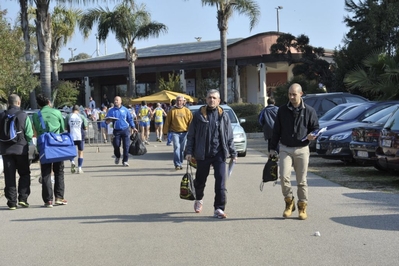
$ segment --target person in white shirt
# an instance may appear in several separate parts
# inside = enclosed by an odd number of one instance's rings
[[[77,173],[83,173],[82,167],[83,163],[83,154],[85,137],[84,133],[87,129],[88,123],[86,118],[81,114],[79,110],[79,106],[75,105],[71,111],[73,112],[66,117],[66,127],[78,149],[78,168]],[[71,173],[76,173],[76,166],[74,160],[71,160]]]

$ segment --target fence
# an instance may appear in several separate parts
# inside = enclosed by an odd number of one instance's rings
[[[106,124],[102,122],[104,121],[88,121],[88,127],[86,131],[85,132],[85,143],[86,143],[90,146],[111,145],[112,145],[112,137],[113,135],[112,130],[112,126]]]
[[[113,132],[112,125],[110,124],[105,124],[104,121],[88,121],[88,128],[85,132],[85,143],[86,143],[90,146],[95,146],[99,147],[100,145],[104,146],[105,145],[112,145]],[[155,128],[154,123],[155,122],[151,121],[150,128],[150,132],[155,132]],[[140,120],[135,120],[135,125],[137,130],[138,129],[139,131],[139,127],[138,127]]]

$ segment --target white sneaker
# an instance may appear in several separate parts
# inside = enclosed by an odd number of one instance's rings
[[[223,210],[219,209],[216,209],[214,213],[214,217],[219,219],[223,219],[227,218],[227,217]]]
[[[129,166],[128,162],[123,162],[123,166],[128,167]]]
[[[79,174],[83,174],[84,172],[81,167],[79,167],[77,173]]]
[[[203,201],[204,200],[195,200],[194,207],[194,209],[196,213],[200,213],[202,211]]]

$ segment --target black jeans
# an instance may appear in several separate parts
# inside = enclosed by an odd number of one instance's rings
[[[220,209],[224,211],[227,200],[226,195],[225,181],[226,177],[226,163],[221,151],[214,157],[210,158],[206,158],[203,160],[197,160],[197,166],[196,177],[194,183],[196,194],[196,199],[201,200],[204,195],[204,191],[206,184],[207,178],[209,174],[211,165],[212,165],[214,169],[215,185],[214,192],[215,190],[214,206],[215,210]]]
[[[30,194],[31,175],[29,163],[29,159],[28,154],[24,155],[2,155],[3,160],[4,170],[5,186],[4,190],[7,200],[7,205],[10,207],[17,207],[17,200],[16,177],[16,172],[17,170],[20,177],[18,181],[18,201],[22,201],[26,202]]]
[[[121,154],[120,150],[121,142],[123,145],[123,155],[122,162],[128,162],[129,154],[128,155],[130,143],[130,131],[129,126],[127,129],[123,130],[113,130],[114,139],[113,140],[114,154],[116,158],[120,158]]]
[[[65,188],[64,179],[64,162],[62,162],[43,164],[41,164],[42,187],[42,198],[44,202],[53,201],[53,189],[51,181],[51,169],[54,173],[55,184],[54,182],[54,194],[55,198],[64,199],[64,192]]]

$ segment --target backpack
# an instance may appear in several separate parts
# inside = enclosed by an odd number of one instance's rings
[[[0,123],[2,127],[0,131],[0,141],[4,143],[11,144],[17,143],[18,139],[18,134],[22,133],[22,131],[17,131],[17,123],[16,119],[19,114],[23,113],[23,111],[18,111],[14,114],[10,114],[6,111],[5,114],[1,122]]]

